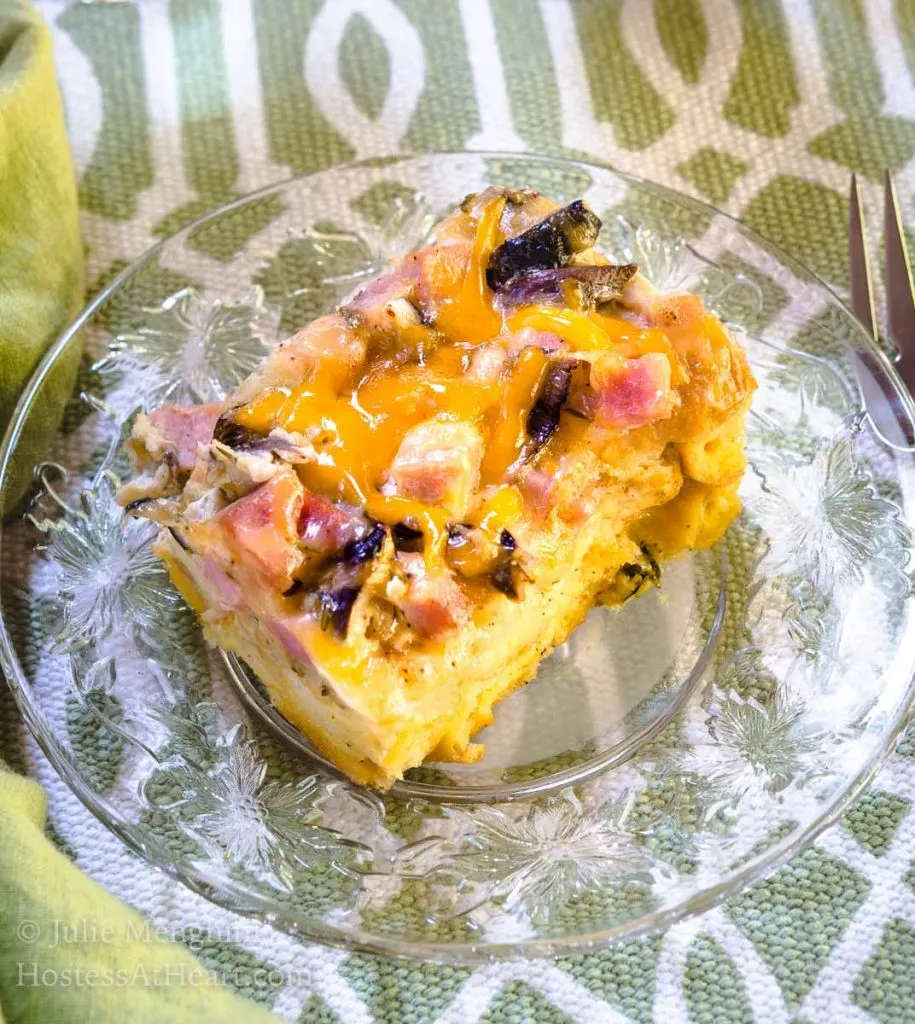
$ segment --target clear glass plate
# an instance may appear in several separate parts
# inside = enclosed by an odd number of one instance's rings
[[[550,954],[592,948],[678,920],[733,892],[809,841],[857,796],[898,734],[912,694],[915,654],[909,557],[915,488],[912,405],[890,365],[827,287],[776,247],[715,210],[653,185],[584,163],[500,154],[441,154],[361,162],[300,178],[232,203],[158,245],[108,286],[53,349],[20,403],[0,455],[0,487],[14,473],[49,370],[76,344],[86,349],[78,393],[28,499],[5,520],[0,546],[0,658],[26,720],[52,762],[88,806],[142,856],[219,904],[318,940],[390,953],[464,962],[488,956]],[[121,446],[135,413],[167,401],[221,399],[275,342],[345,298],[396,256],[420,243],[439,214],[489,183],[534,186],[562,200],[583,195],[603,217],[602,246],[622,260],[635,259],[658,287],[695,289],[744,342],[760,386],[749,420],[750,467],[743,486],[744,512],[717,549],[668,566],[663,588],[616,611],[600,609],[544,665],[536,681],[499,705],[480,766],[425,765],[384,797],[358,788],[327,769],[269,705],[246,667],[204,646],[199,629],[150,551],[152,524],[125,519],[112,496],[128,468]],[[861,406],[864,394],[883,396],[878,433]]]

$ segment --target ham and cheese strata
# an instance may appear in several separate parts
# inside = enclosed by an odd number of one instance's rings
[[[278,347],[222,406],[164,407],[137,418],[130,444],[138,475],[119,495],[130,512],[161,524],[155,548],[212,642],[241,656],[263,680],[278,710],[353,780],[383,789],[424,760],[470,762],[483,755],[472,736],[491,720],[494,703],[534,676],[541,659],[566,638],[595,603],[620,604],[658,581],[662,559],[715,542],[739,511],[737,489],[744,467],[743,420],[755,384],[742,351],[696,295],[658,293],[633,264],[613,265],[594,247],[601,222],[582,200],[561,208],[539,193],[492,188],[468,198],[435,229],[432,243],[407,255],[345,306],[314,321]]]

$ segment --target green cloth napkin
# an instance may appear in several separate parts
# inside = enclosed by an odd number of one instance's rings
[[[5,429],[20,393],[46,349],[77,311],[82,301],[82,247],[78,228],[76,183],[53,61],[50,30],[25,0],[0,0],[0,241],[0,434]],[[72,386],[79,355],[75,345],[43,386],[39,399],[47,412],[42,417],[43,429],[29,437],[18,462],[5,504],[8,509],[21,497],[33,465],[43,454],[54,433]]]
[[[223,979],[205,969],[184,947],[158,937],[147,921],[115,899],[78,870],[45,836],[46,799],[39,785],[0,767],[0,1024],[72,1022],[151,1024],[194,1021],[198,1024],[277,1021],[272,1014],[222,988]]]

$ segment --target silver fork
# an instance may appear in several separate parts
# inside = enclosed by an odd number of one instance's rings
[[[888,335],[896,351],[892,360],[910,395],[915,397],[915,293],[895,187],[891,173],[886,171],[885,183],[884,237]],[[860,350],[856,353],[865,406],[877,430],[892,444],[910,447],[914,441],[911,416],[900,405],[899,398],[871,354]],[[853,173],[851,184],[849,238],[849,259],[852,309],[855,315],[874,340],[878,338],[869,256],[863,228],[863,215],[856,177]]]

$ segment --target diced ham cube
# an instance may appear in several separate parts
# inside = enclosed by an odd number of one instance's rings
[[[421,317],[414,305],[419,267],[413,263],[405,262],[402,266],[372,282],[346,305],[345,311],[355,313],[364,324],[376,331],[397,329],[421,323]]]
[[[497,343],[483,344],[474,350],[468,371],[468,376],[476,382],[486,385],[495,385],[500,382],[504,367],[508,360],[507,350],[501,345]]]
[[[393,309],[402,301],[408,302],[416,295],[419,266],[415,263],[405,263],[365,287],[346,307],[360,313],[378,326],[385,326],[394,321]]]
[[[332,313],[319,318],[302,329],[279,348],[299,353],[309,358],[333,358],[352,365],[362,362],[365,356],[365,345],[352,330],[346,318],[338,313]]]
[[[304,558],[298,546],[298,533],[303,501],[303,487],[292,470],[279,473],[247,495],[239,499],[218,514],[217,521],[226,538],[230,556],[237,559],[246,568],[254,571],[275,589],[285,591],[292,585],[293,577]]]
[[[404,258],[403,265],[405,272],[416,274],[417,295],[424,312],[431,313],[437,311],[445,299],[455,295],[463,281],[470,264],[472,245],[471,241],[449,241],[445,243],[417,250]]]
[[[211,442],[216,423],[222,411],[220,403],[194,406],[164,405],[147,416],[149,429],[143,434],[139,422],[136,432],[152,457],[162,459],[170,457],[180,471],[189,472],[193,469],[196,459],[197,445]]]
[[[412,264],[406,264],[403,270],[399,268],[381,276],[370,283],[353,298],[348,304],[348,308],[364,311],[375,310],[398,298],[409,298],[415,284],[415,271]]]
[[[406,566],[410,581],[406,591],[397,601],[409,625],[422,636],[432,638],[443,636],[464,624],[469,618],[470,608],[467,598],[452,575],[447,570],[428,574],[422,555],[401,555],[400,559]]]
[[[473,424],[434,418],[417,425],[407,432],[390,468],[388,486],[397,496],[410,498],[427,505],[445,508],[456,520],[465,516],[479,481],[484,442],[479,429]]]
[[[356,517],[303,487],[303,498],[298,524],[298,535],[304,547],[321,555],[328,555],[340,551],[348,544],[357,539],[359,523]]]
[[[605,427],[616,429],[632,428],[669,417],[674,409],[674,393],[671,389],[671,368],[667,357],[661,353],[652,352],[634,359],[626,359],[612,354],[598,359],[592,364],[590,382],[595,395],[593,412],[596,422]]]
[[[526,503],[534,512],[541,516],[545,516],[550,510],[554,501],[554,493],[556,478],[554,474],[543,469],[535,467],[528,467],[520,477],[519,484]]]

